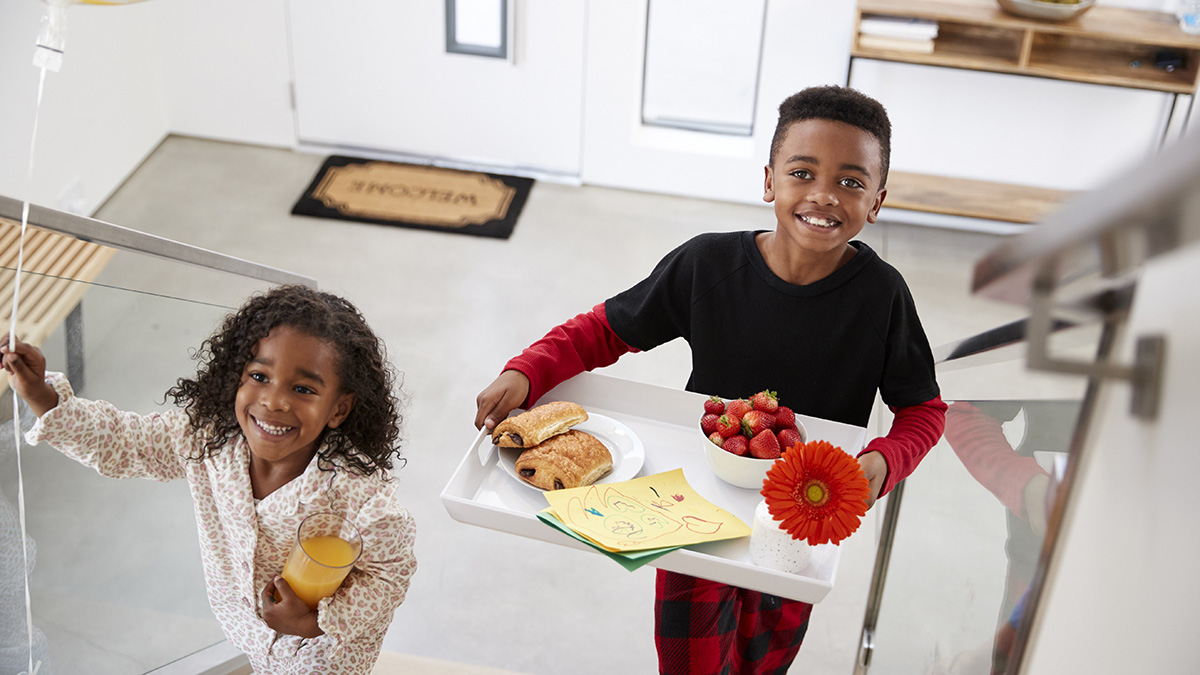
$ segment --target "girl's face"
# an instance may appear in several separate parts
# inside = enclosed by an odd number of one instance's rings
[[[349,414],[354,402],[353,395],[341,392],[336,353],[329,343],[284,325],[274,328],[255,345],[252,358],[245,365],[236,398],[236,416],[254,457],[269,463],[285,462],[306,465],[315,453],[317,440],[325,428],[338,427]]]

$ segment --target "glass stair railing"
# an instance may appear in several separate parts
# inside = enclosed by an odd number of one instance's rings
[[[19,457],[24,494],[35,661],[42,664],[39,675],[77,673],[100,675],[149,672],[209,650],[220,655],[217,662],[237,662],[237,653],[221,649],[224,637],[208,605],[189,490],[185,483],[108,479],[45,446],[27,447],[22,439]],[[164,394],[177,378],[195,371],[189,355],[248,295],[280,283],[315,284],[315,280],[87,218],[32,206],[26,240],[30,246],[22,268],[19,334],[27,338],[36,331],[50,370],[68,371],[79,395],[109,401],[121,408],[145,413],[166,409]],[[0,673],[28,671],[24,561],[18,510],[18,465],[12,423],[12,394],[5,385],[0,401],[0,618]],[[11,310],[17,240],[22,203],[0,196],[0,230],[6,256],[0,274],[6,334]],[[21,404],[23,430],[33,423],[32,413]]]
[[[887,500],[855,673],[999,675],[1039,672],[1030,662],[1047,595],[1053,593],[1065,524],[1071,521],[1080,472],[1104,441],[1096,435],[1100,407],[1118,397],[1125,424],[1143,431],[1160,422],[1163,382],[1171,367],[1168,327],[1133,335],[1127,320],[1139,302],[1139,284],[1145,269],[1185,249],[1192,254],[1200,237],[1200,133],[1192,133],[1142,166],[1134,167],[1096,191],[1079,196],[1030,231],[1010,239],[976,264],[972,291],[980,297],[1028,306],[1028,318],[935,349],[943,397],[950,405],[943,439]],[[1040,663],[1073,662],[1083,652],[1102,663],[1106,649],[1138,650],[1139,646],[1091,644],[1039,642]],[[1194,316],[1195,307],[1179,306],[1180,316]],[[1097,622],[1135,619],[1095,616]],[[1189,603],[1174,612],[1190,615]]]

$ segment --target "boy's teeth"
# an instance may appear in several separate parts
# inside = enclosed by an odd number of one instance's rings
[[[820,227],[833,227],[838,221],[829,220],[822,218],[807,216],[801,216],[801,219],[810,224]]]
[[[273,435],[281,435],[289,431],[293,427],[279,427],[268,424],[256,419],[257,425],[264,430]]]

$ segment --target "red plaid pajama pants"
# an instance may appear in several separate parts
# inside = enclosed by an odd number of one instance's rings
[[[785,675],[801,646],[813,605],[658,569],[656,583],[655,620],[655,638],[661,675]]]

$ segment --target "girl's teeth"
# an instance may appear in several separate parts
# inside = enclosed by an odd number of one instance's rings
[[[270,425],[256,419],[256,422],[258,426],[268,433],[274,435],[281,435],[291,430],[291,427],[278,427]]]

